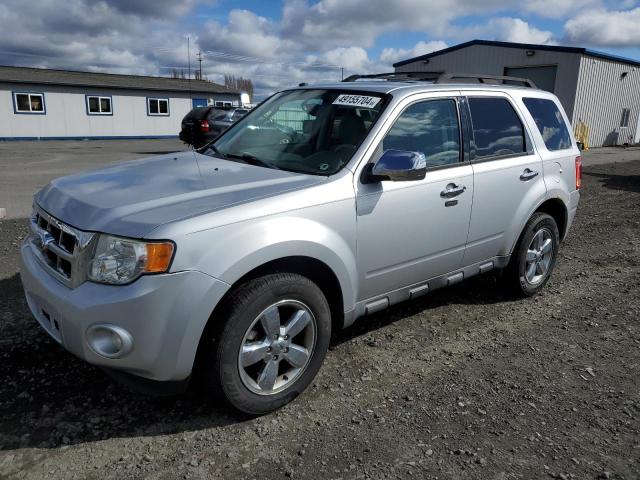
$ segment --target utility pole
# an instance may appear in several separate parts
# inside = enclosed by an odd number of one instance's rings
[[[344,67],[341,67],[341,81],[344,80]]]
[[[199,72],[198,79],[201,80],[203,79],[202,74],[202,54],[200,50],[197,55],[198,60],[199,64]]]
[[[188,86],[189,92],[189,97],[191,100],[192,96],[191,87],[190,83],[191,77],[190,56],[190,38],[191,37],[187,36],[188,45],[188,82],[189,88]]]

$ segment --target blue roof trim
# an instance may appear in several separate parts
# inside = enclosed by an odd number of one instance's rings
[[[476,39],[423,55],[398,62],[393,64],[393,67],[398,67],[418,61],[423,60],[472,46],[477,45],[491,46],[546,51],[554,51],[570,53],[577,53],[599,58],[621,62],[634,66],[640,66],[640,61],[634,60],[581,47],[575,47],[548,45],[530,44],[509,42],[482,40]]]

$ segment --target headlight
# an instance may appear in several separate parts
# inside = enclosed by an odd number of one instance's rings
[[[146,273],[159,273],[168,271],[173,255],[175,245],[171,242],[148,242],[100,234],[93,258],[89,264],[88,273],[89,280],[96,282],[112,284],[124,284],[129,283]]]

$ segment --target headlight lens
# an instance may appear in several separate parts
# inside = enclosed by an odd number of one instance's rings
[[[174,251],[174,244],[170,242],[148,242],[101,234],[98,240],[95,253],[88,269],[88,277],[90,281],[112,284],[124,284],[129,283],[146,273],[159,273],[168,271]]]

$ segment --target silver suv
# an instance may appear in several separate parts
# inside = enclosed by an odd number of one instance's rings
[[[580,156],[565,113],[554,95],[537,89],[499,83],[453,83],[451,77],[430,79],[406,74],[295,88],[275,94],[203,149],[144,159],[54,180],[35,195],[31,234],[22,247],[22,277],[28,305],[43,328],[69,351],[123,380],[147,387],[180,390],[194,376],[242,411],[258,414],[275,409],[294,399],[309,385],[323,362],[333,332],[366,315],[484,272],[500,269],[505,286],[526,297],[537,293],[547,282],[578,205],[581,176]]]

